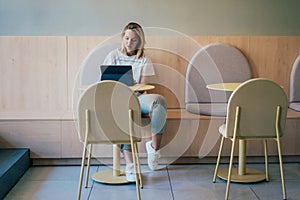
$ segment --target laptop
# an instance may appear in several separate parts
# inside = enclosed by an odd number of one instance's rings
[[[100,71],[101,75],[100,80],[112,80],[121,82],[127,85],[128,86],[133,86],[134,84],[133,76],[132,67],[131,65],[101,65],[100,67]]]

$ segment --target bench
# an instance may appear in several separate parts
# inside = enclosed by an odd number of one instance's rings
[[[0,115],[0,127],[1,137],[6,139],[1,141],[2,148],[9,148],[16,146],[19,148],[30,147],[30,157],[33,161],[33,164],[78,164],[82,151],[82,143],[79,142],[77,130],[74,117],[72,112],[65,112],[56,115],[52,114],[48,116],[43,113],[43,117],[36,115],[31,116],[27,115],[12,116],[4,115]],[[165,134],[162,143],[164,145],[162,161],[166,163],[183,162],[187,163],[204,162],[209,162],[211,158],[213,163],[218,152],[219,136],[218,127],[224,123],[225,117],[193,114],[183,109],[167,109],[167,122]],[[299,160],[300,150],[298,147],[300,140],[300,112],[289,109],[287,115],[287,119],[286,132],[282,138],[282,148],[284,159],[290,158]],[[107,158],[102,163],[111,163],[112,150],[108,145],[97,145],[94,150],[100,155]],[[263,149],[252,147],[256,145],[250,143],[247,148],[248,155],[260,158],[263,154]],[[149,132],[146,126],[146,130],[142,133],[145,137],[139,145],[142,159],[146,157],[144,144],[148,140]],[[270,152],[269,155],[277,155],[275,143],[269,145]],[[224,155],[229,155],[230,150],[225,146]]]

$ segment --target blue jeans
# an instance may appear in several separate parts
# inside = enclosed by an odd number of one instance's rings
[[[139,96],[138,96],[141,108],[141,110],[142,114],[146,115],[151,113],[151,130],[153,134],[163,134],[166,120],[166,105],[165,98],[162,96],[158,94],[143,94]],[[124,145],[121,145],[121,150],[129,150],[131,149],[131,145],[126,144],[122,144]]]

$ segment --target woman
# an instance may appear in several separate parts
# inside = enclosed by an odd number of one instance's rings
[[[107,65],[111,64],[118,65],[131,65],[133,70],[133,76],[136,83],[146,84],[148,76],[154,76],[155,74],[153,66],[149,57],[146,56],[144,51],[145,39],[144,32],[142,28],[138,23],[131,22],[125,26],[121,34],[122,40],[122,46],[120,49],[116,49],[109,53],[103,64]],[[163,96],[156,94],[142,94],[138,96],[140,102],[142,114],[147,114],[151,113],[151,122],[152,140],[146,143],[146,148],[148,156],[148,165],[151,170],[156,170],[158,163],[160,145],[166,119],[166,104]],[[121,145],[121,149],[123,153],[126,165],[126,177],[129,182],[135,181],[133,161],[130,145]]]

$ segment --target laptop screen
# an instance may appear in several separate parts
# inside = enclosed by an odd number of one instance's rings
[[[128,86],[132,86],[133,84],[133,79],[132,66],[128,65],[101,65],[100,68],[101,75],[100,78],[101,82],[103,80],[112,80],[121,82],[127,85]]]

